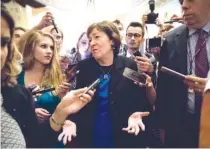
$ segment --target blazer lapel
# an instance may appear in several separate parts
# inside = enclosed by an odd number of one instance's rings
[[[188,32],[189,32],[188,28],[185,26],[183,26],[176,34],[175,40],[176,50],[176,56],[180,58],[178,58],[181,62],[183,67],[181,67],[180,71],[182,72],[180,73],[187,74],[187,48]]]
[[[116,57],[114,60],[114,65],[113,69],[114,68],[112,72],[110,87],[110,91],[113,92],[113,89],[114,91],[117,87],[117,86],[121,79],[122,78],[122,74],[124,70],[124,64],[121,58],[120,57]]]

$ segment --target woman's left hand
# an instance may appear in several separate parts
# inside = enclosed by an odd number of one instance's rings
[[[142,121],[143,117],[147,116],[151,113],[147,112],[136,112],[134,113],[129,117],[128,122],[128,127],[126,128],[121,129],[124,131],[126,131],[131,134],[135,134],[137,136],[139,134],[140,130],[140,127],[142,131],[145,131],[145,126],[143,122]]]
[[[73,122],[69,120],[65,120],[63,127],[63,130],[58,137],[59,142],[60,141],[63,140],[63,144],[66,145],[67,142],[71,142],[72,138],[72,137],[76,137],[76,131],[77,127],[76,129],[76,124]]]

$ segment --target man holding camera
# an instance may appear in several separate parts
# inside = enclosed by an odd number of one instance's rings
[[[176,148],[194,148],[198,147],[198,140],[201,104],[202,104],[203,80],[205,83],[205,79],[209,70],[210,62],[210,10],[210,0],[179,0],[182,8],[183,13],[184,25],[181,26],[168,33],[165,38],[160,55],[160,67],[164,66],[186,75],[188,76],[183,80],[179,79],[173,76],[170,76],[161,72],[159,73],[157,89],[157,101],[156,108],[158,116],[157,122],[161,122],[160,128],[161,126],[164,130],[165,134],[165,147]]]

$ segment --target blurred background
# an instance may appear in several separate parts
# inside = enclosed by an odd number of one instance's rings
[[[16,26],[25,27],[23,28],[29,29],[33,27],[38,24],[41,19],[45,14],[48,11],[52,12],[56,23],[59,28],[63,30],[64,33],[63,50],[67,50],[72,47],[75,47],[75,44],[81,32],[86,31],[87,28],[91,23],[99,21],[106,20],[112,21],[118,19],[122,22],[125,27],[132,21],[137,21],[141,22],[141,16],[150,12],[148,0],[26,0],[2,0],[7,2],[6,5],[10,12],[14,17],[16,22]],[[159,14],[158,18],[162,21],[170,20],[171,16],[175,14],[181,17],[181,12],[180,5],[178,0],[155,0],[155,12]],[[152,37],[157,31],[157,27],[154,25],[150,25],[150,33]],[[126,27],[123,31],[125,32]]]

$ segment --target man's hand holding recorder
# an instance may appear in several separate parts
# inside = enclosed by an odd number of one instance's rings
[[[200,92],[200,93],[204,91],[205,86],[207,82],[207,78],[201,78],[196,76],[190,75],[184,75],[175,71],[165,67],[161,67],[160,71],[161,71],[168,74],[178,78],[182,80],[183,80],[183,82],[187,85],[189,89],[192,89],[196,92]]]

